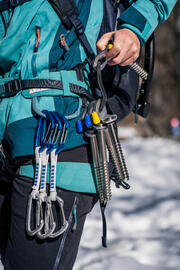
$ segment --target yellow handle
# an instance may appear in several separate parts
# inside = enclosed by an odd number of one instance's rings
[[[108,44],[107,48],[108,50],[112,49],[113,45],[114,44],[109,43],[111,44]]]
[[[97,113],[98,112],[94,112],[90,115],[92,116],[93,123],[96,125],[100,123],[101,121]]]

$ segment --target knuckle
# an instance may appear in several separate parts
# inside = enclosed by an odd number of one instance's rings
[[[120,43],[115,43],[113,47],[114,47],[114,51],[119,52],[120,52],[121,48],[121,47]]]
[[[96,44],[96,45],[99,49],[100,44],[99,40]]]
[[[135,62],[137,58],[134,54],[132,58],[131,57],[133,63],[134,62]]]
[[[117,55],[116,52],[117,51],[112,50],[114,51],[110,51],[107,55],[107,58],[111,58],[113,61],[113,58]]]
[[[102,44],[102,39],[103,41],[102,37],[101,39],[97,41],[96,45],[99,46]]]
[[[137,53],[138,49],[138,48],[137,44],[134,44],[133,47],[134,52]]]
[[[131,45],[131,52],[135,53],[136,49],[134,45],[135,44]]]
[[[99,40],[96,44],[97,48],[101,50],[103,50],[105,46],[103,40]]]
[[[129,47],[133,47],[134,43],[132,39],[127,39],[127,43]]]
[[[139,54],[137,53],[136,52],[135,57],[136,59],[135,60],[139,57]]]
[[[119,59],[114,59],[113,62],[115,65],[119,64],[120,63]]]
[[[112,60],[108,62],[112,65],[116,65],[119,64],[119,61],[116,59],[110,59]]]

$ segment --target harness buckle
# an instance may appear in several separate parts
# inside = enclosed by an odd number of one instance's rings
[[[20,79],[14,79],[16,80],[9,81],[9,82],[5,84],[5,88],[6,92],[12,95],[12,94],[16,94],[17,93],[21,90],[22,90],[22,86],[21,81]]]

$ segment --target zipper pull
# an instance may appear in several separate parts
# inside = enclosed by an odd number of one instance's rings
[[[65,40],[65,38],[64,34],[61,34],[60,37],[60,42],[62,47],[65,48],[66,52],[67,50],[68,52],[69,48]]]
[[[37,40],[34,48],[34,52],[37,52],[39,47],[40,41],[40,30],[37,26],[36,28],[36,32]]]

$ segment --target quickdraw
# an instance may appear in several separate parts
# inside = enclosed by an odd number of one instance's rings
[[[68,223],[65,217],[63,206],[64,204],[63,200],[57,195],[56,188],[56,176],[57,162],[58,156],[63,149],[66,139],[69,126],[68,120],[62,115],[56,112],[50,112],[45,110],[41,112],[47,117],[44,119],[41,115],[38,120],[36,131],[34,147],[35,147],[35,159],[36,163],[34,184],[29,198],[27,210],[26,225],[26,230],[28,235],[32,236],[37,235],[37,237],[41,239],[52,238],[58,237],[60,235],[67,229]],[[47,176],[48,164],[50,160],[50,181],[49,196],[47,193],[47,189],[46,185],[47,181]],[[56,224],[54,214],[55,208],[58,213],[57,217],[60,213],[61,221]],[[33,209],[35,209],[35,222],[33,219]],[[36,224],[32,230],[32,224]],[[57,205],[53,208],[53,204]],[[32,207],[34,203],[35,207]]]

